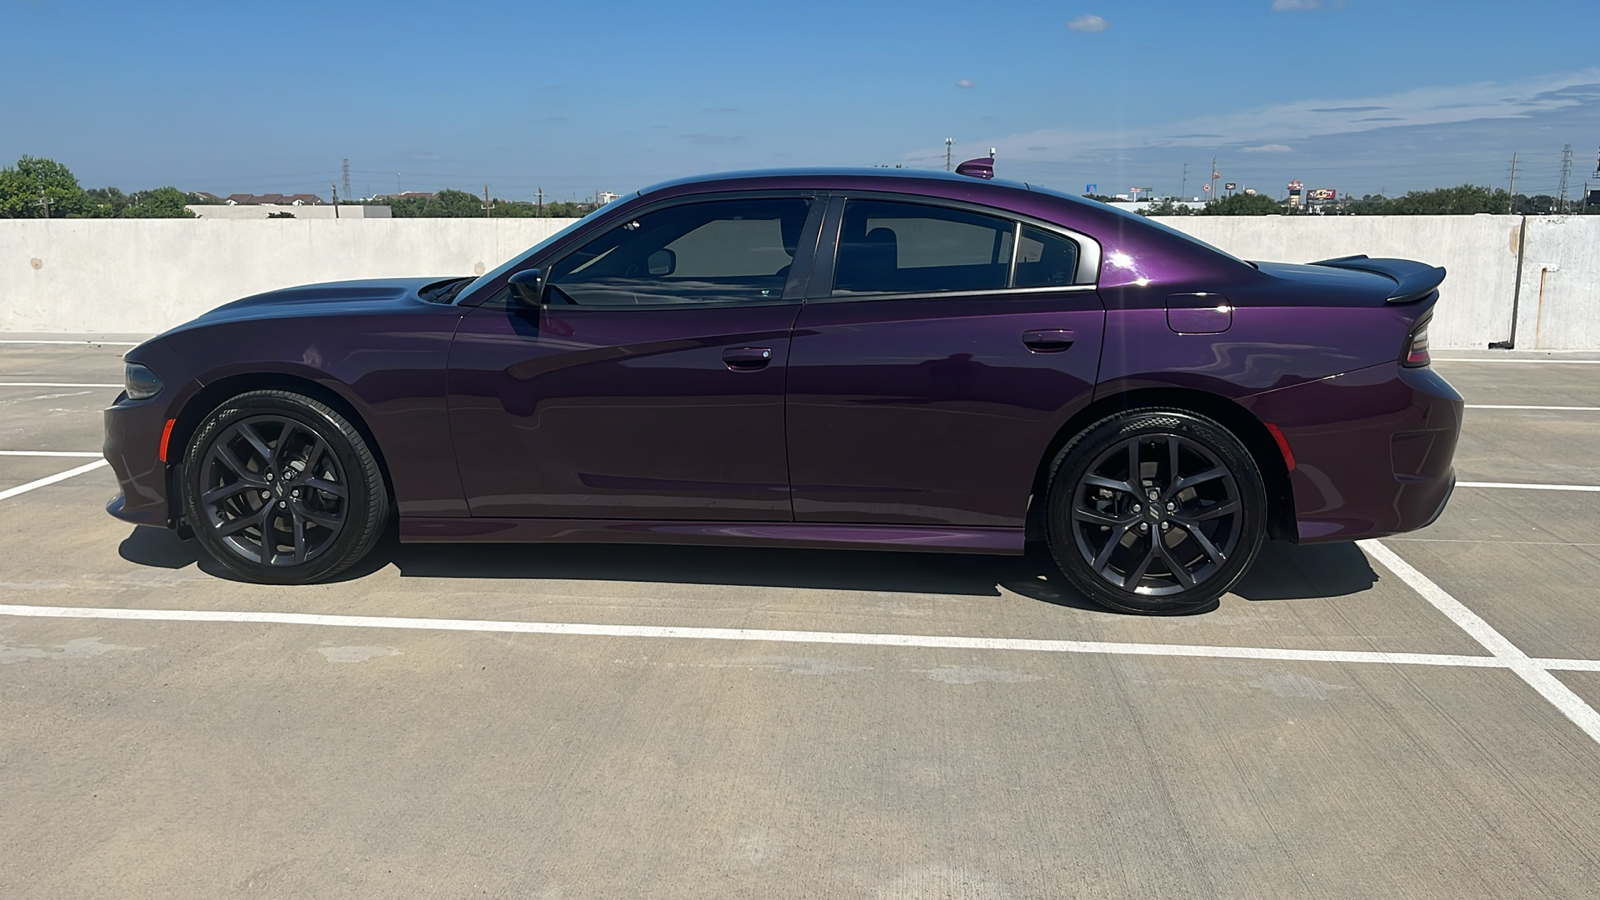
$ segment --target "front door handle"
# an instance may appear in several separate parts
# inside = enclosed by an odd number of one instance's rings
[[[1075,343],[1075,332],[1070,329],[1037,329],[1024,332],[1023,343],[1031,351],[1040,353],[1051,352],[1060,352],[1068,349]]]
[[[737,371],[752,371],[765,368],[772,360],[772,352],[771,348],[748,347],[746,348],[731,348],[723,351],[722,358],[729,369]]]

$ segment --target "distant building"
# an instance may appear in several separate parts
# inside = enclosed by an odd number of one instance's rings
[[[323,205],[324,201],[317,195],[308,193],[288,194],[271,193],[258,195],[242,193],[234,193],[221,200],[227,206],[258,206],[265,205],[297,207]]]
[[[367,205],[293,204],[230,204],[198,203],[185,206],[198,218],[218,220],[273,219],[387,219],[392,217],[390,206],[375,204]]]

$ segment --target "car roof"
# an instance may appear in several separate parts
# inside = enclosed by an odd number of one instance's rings
[[[891,167],[809,167],[733,171],[668,180],[645,187],[638,192],[640,196],[676,188],[716,186],[726,182],[738,182],[743,189],[759,189],[759,185],[750,182],[772,182],[772,186],[791,185],[795,182],[820,183],[833,182],[855,182],[861,179],[940,182],[965,186],[986,185],[1028,191],[1036,189],[1026,183],[1001,179],[982,179],[938,170]]]

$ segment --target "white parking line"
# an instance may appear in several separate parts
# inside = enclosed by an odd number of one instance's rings
[[[0,457],[9,457],[94,458],[102,457],[103,453],[99,452],[79,451],[30,451],[0,450]]]
[[[92,340],[47,340],[25,339],[0,339],[0,344],[53,345],[94,346],[139,346],[141,342],[96,341]]]
[[[241,611],[57,607],[0,605],[0,615],[36,617],[264,624],[637,638],[710,640],[929,648],[1245,659],[1308,662],[1404,664],[1431,666],[1502,668],[1509,664],[1492,656],[1254,648],[1242,647],[871,633],[507,621],[312,614]]]
[[[1600,492],[1600,485],[1572,485],[1529,483],[1475,482],[1457,482],[1457,488],[1512,489],[1555,491]]]
[[[1473,409],[1532,411],[1600,411],[1600,407],[1570,406],[1541,406],[1519,405],[1471,404],[1466,404],[1464,408]]]
[[[0,387],[31,387],[68,388],[78,387],[91,388],[121,388],[125,385],[112,383],[63,383],[41,382],[0,382]]]
[[[1482,618],[1462,604],[1398,555],[1377,540],[1364,540],[1356,542],[1370,556],[1407,584],[1531,686],[1595,741],[1600,743],[1600,714],[1550,672],[1549,660],[1536,660],[1529,657]]]
[[[107,460],[101,459],[82,466],[15,487],[0,492],[0,502],[36,489],[50,485],[99,468],[108,465]]]
[[[1506,359],[1496,358],[1490,359],[1468,358],[1446,358],[1434,357],[1431,362],[1466,363],[1519,364],[1592,364],[1600,365],[1600,359],[1553,359],[1549,358],[1533,359]]]

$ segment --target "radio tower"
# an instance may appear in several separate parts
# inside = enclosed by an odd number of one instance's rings
[[[1572,160],[1572,144],[1566,144],[1563,151],[1561,175],[1558,194],[1559,211],[1563,213],[1567,212],[1570,175]]]
[[[349,165],[349,161],[347,158],[342,160],[342,179],[343,193],[347,201],[351,196],[350,176]]]

